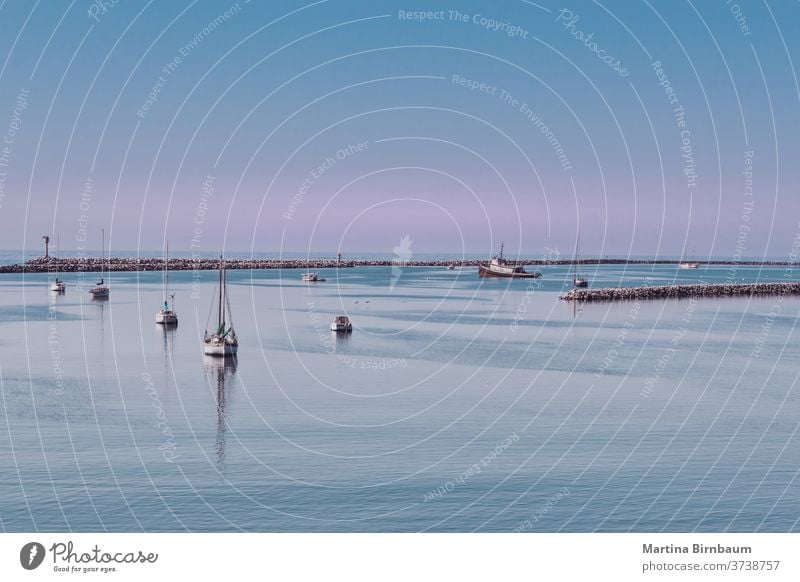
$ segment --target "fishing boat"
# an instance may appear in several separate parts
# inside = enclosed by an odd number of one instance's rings
[[[323,282],[326,280],[323,278],[321,278],[317,272],[309,272],[302,275],[301,278],[303,282]]]
[[[347,316],[343,315],[339,315],[341,316],[336,316],[331,324],[330,329],[332,332],[343,333],[348,333],[352,332],[352,323]]]
[[[104,229],[102,230],[101,265],[101,277],[99,282],[94,287],[90,289],[90,293],[93,299],[107,299],[110,295],[110,291],[109,287],[105,285],[103,276],[105,256],[104,243]]]
[[[207,328],[204,333],[203,344],[204,355],[224,357],[237,355],[238,347],[238,339],[234,330],[232,322],[229,328],[226,318],[232,320],[228,298],[224,259],[220,255],[217,307],[217,321],[214,333],[209,334]]]
[[[51,284],[49,290],[53,292],[61,294],[65,293],[65,282],[58,279],[58,260],[56,256],[55,263],[55,280]],[[57,239],[56,251],[58,255],[59,246],[58,237]]]
[[[579,253],[579,234],[578,234],[576,242],[575,256],[573,270],[573,288],[587,288],[589,284],[588,279],[586,276],[578,273],[577,269]]]
[[[500,251],[498,255],[493,257],[488,265],[484,264],[478,265],[480,278],[492,278],[496,277],[503,278],[536,278],[541,277],[541,272],[527,272],[523,267],[510,262],[503,257],[504,244],[501,243]]]
[[[163,283],[163,305],[156,314],[155,320],[157,324],[170,325],[177,325],[178,321],[177,313],[174,310],[174,294],[168,295],[168,288],[169,275],[168,262],[168,242],[166,246],[162,279]],[[168,303],[168,297],[172,304]]]

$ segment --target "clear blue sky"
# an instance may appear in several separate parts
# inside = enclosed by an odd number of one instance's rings
[[[103,226],[113,249],[159,249],[166,237],[175,251],[228,249],[240,251],[369,251],[389,253],[409,234],[412,251],[488,254],[503,240],[510,251],[538,255],[548,246],[570,254],[579,229],[583,254],[788,255],[800,227],[799,157],[800,97],[795,65],[800,62],[798,3],[716,2],[531,2],[520,0],[445,3],[378,1],[185,2],[51,3],[14,0],[0,4],[0,248],[39,247],[42,233],[59,234],[63,249],[98,248]],[[422,21],[414,12],[430,11]]]

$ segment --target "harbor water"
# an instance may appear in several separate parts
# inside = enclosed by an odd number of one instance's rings
[[[581,303],[559,301],[571,278],[570,267],[543,267],[541,280],[478,279],[476,268],[393,267],[320,270],[325,283],[303,284],[300,270],[228,271],[230,305],[240,344],[237,361],[224,363],[203,356],[200,340],[208,324],[217,273],[180,271],[169,277],[180,323],[174,330],[156,326],[153,317],[163,301],[160,273],[125,272],[106,277],[111,299],[94,302],[87,293],[96,275],[64,274],[66,294],[50,294],[45,274],[0,277],[0,527],[4,531],[454,531],[621,531],[797,531],[800,527],[800,407],[797,297],[752,297]],[[769,282],[796,280],[784,267],[711,267],[685,271],[670,265],[583,267],[593,287],[680,283]],[[348,314],[355,327],[351,335],[332,335],[328,325],[338,314]]]

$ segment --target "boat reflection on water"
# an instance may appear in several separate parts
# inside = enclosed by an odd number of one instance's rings
[[[167,353],[171,356],[174,351],[174,344],[177,326],[172,326],[157,324],[154,327],[155,332],[159,335],[163,337],[163,345],[165,353]]]
[[[203,362],[204,371],[210,388],[214,391],[217,413],[217,431],[215,448],[219,469],[224,470],[225,464],[226,427],[225,408],[228,395],[226,391],[231,389],[233,385],[233,378],[237,369],[237,359],[233,357],[216,358],[204,355]]]

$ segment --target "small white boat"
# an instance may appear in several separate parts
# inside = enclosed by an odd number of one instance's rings
[[[102,276],[103,270],[103,265],[101,261],[101,280],[89,291],[93,299],[107,299],[110,295],[110,289],[104,284],[104,280]],[[104,228],[102,231],[102,236],[101,259],[105,261],[104,238]]]
[[[164,300],[161,309],[157,312],[155,320],[157,324],[170,325],[177,325],[178,321],[177,313],[174,310],[174,294],[169,295],[169,298],[173,301],[171,306],[167,300],[168,294],[168,277],[169,273],[168,268],[168,244],[167,242],[165,254],[163,276]]]
[[[303,282],[324,282],[325,280],[324,278],[320,278],[318,272],[309,272],[302,275],[301,278]]]
[[[157,312],[155,320],[157,324],[172,325],[177,325],[178,321],[177,313],[170,307],[169,303],[165,300],[161,309]],[[174,304],[174,293],[170,297]]]
[[[352,332],[352,323],[347,316],[342,315],[340,316],[336,316],[331,324],[330,329],[332,332],[343,333],[348,333]]]
[[[574,261],[573,278],[573,287],[578,288],[587,288],[589,285],[588,277],[584,275],[578,273],[579,254],[579,232],[576,240],[575,257]]]
[[[58,261],[56,256],[55,265],[56,265],[55,272],[55,280],[50,284],[49,291],[61,294],[65,293],[65,282],[60,280],[58,277]],[[56,252],[58,253],[59,246],[58,237],[57,238]]]
[[[110,297],[110,289],[104,284],[104,280],[102,277],[99,282],[91,290],[90,288],[90,293],[93,299],[102,299]]]
[[[679,263],[679,269],[698,269],[699,263],[694,260],[694,252],[693,250],[691,260],[681,260]]]
[[[453,264],[449,264],[447,268],[449,270],[453,270],[455,269],[455,265]]]
[[[219,282],[218,283],[219,290],[217,310],[217,323],[215,333],[209,334],[207,330],[204,332],[203,345],[203,350],[205,355],[221,357],[237,355],[238,347],[238,340],[232,324],[227,328],[226,316],[230,319],[230,308],[228,303],[224,260],[220,256]]]

